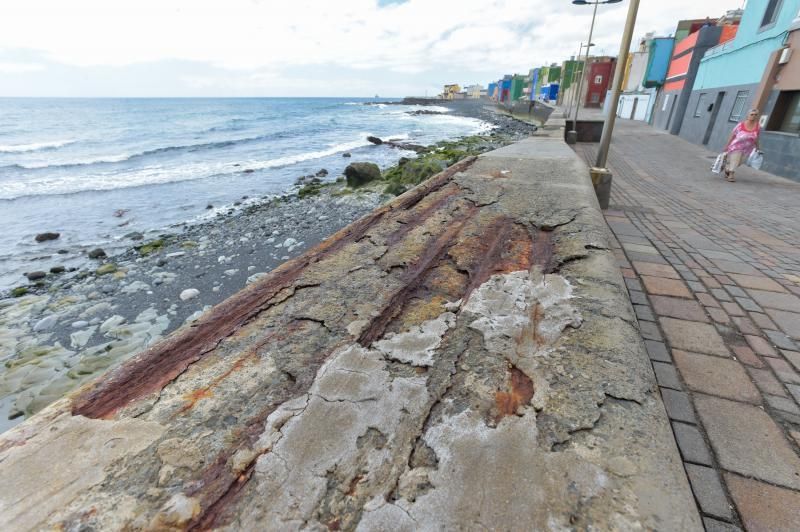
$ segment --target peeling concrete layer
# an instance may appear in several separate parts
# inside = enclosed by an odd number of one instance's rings
[[[606,244],[605,228],[585,167],[559,138],[544,135],[462,162],[410,191],[252,285],[165,340],[0,437],[0,524],[3,530],[233,529],[415,530],[419,529],[588,530],[698,530],[702,529],[621,278]]]

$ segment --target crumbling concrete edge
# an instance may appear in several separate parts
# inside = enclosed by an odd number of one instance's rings
[[[379,529],[487,528],[700,530],[701,525],[622,278],[608,246],[606,228],[584,165],[557,137],[544,134],[465,162],[391,202],[217,307],[197,326],[184,329],[0,437],[0,518],[10,530],[42,527],[252,529],[268,523],[280,528]],[[427,274],[445,257],[468,283],[426,320],[407,309]],[[316,354],[303,363],[310,369],[276,367],[282,351],[297,357],[296,343],[309,337]],[[363,310],[337,309],[319,303],[334,288]],[[240,424],[223,430],[226,414],[241,418]],[[264,396],[264,382],[275,382],[284,388]],[[365,283],[386,293],[361,291]],[[353,299],[368,293],[375,301]]]

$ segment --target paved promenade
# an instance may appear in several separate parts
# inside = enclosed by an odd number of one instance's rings
[[[707,530],[800,530],[800,278],[800,184],[746,168],[736,173],[737,183],[729,183],[709,172],[715,154],[639,122],[618,121],[609,163],[614,175],[611,203],[605,217],[617,240],[615,252],[622,269],[692,488]],[[576,150],[592,164],[597,144],[578,144]]]

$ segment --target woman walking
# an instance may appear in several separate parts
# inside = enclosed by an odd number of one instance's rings
[[[734,182],[735,180],[734,174],[737,167],[746,162],[748,157],[753,150],[757,150],[760,131],[760,127],[758,123],[759,110],[755,109],[751,109],[748,113],[746,119],[736,125],[732,132],[725,149],[726,156],[725,173],[727,181]]]

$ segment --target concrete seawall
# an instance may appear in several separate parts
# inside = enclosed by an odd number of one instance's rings
[[[585,166],[563,142],[560,131],[544,131],[541,135],[460,163],[395,199],[206,313],[202,318],[0,437],[0,524],[3,530],[62,529],[232,529],[414,530],[487,528],[502,530],[617,529],[701,530],[701,525],[618,267],[608,249],[605,225]]]

